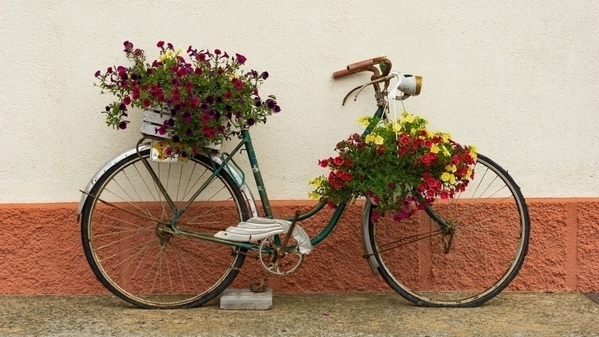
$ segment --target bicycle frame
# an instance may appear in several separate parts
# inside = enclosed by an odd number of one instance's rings
[[[175,215],[171,221],[173,228],[177,234],[195,237],[202,239],[240,247],[252,250],[257,249],[257,245],[219,239],[209,235],[182,230],[176,227],[176,221],[179,215],[183,213],[188,206],[196,199],[203,190],[216,176],[220,171],[224,169],[230,172],[231,168],[231,164],[237,166],[232,158],[243,149],[247,151],[247,156],[253,175],[265,217],[274,218],[267,192],[253,145],[249,130],[242,130],[240,134],[241,140],[231,152],[221,154],[221,159],[220,164],[213,160],[214,170],[212,175],[204,185],[198,189],[183,208],[177,209],[170,201],[169,203]],[[310,239],[312,246],[316,246],[320,243],[331,233],[338,223],[347,206],[346,202],[335,205],[335,210],[328,223],[318,234]],[[321,201],[312,208],[306,212],[297,216],[297,221],[302,221],[312,217],[324,208],[326,203]],[[384,106],[379,106],[374,115],[375,119],[379,119],[383,116],[384,110]],[[363,135],[369,134],[373,126],[369,126],[364,130]],[[151,168],[146,161],[146,166],[153,176],[154,175]],[[295,217],[285,217],[282,219],[291,221]],[[245,179],[243,178],[237,185],[242,185]],[[159,180],[155,178],[155,183],[160,184]]]

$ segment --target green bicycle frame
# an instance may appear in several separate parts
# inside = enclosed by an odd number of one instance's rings
[[[247,151],[248,159],[251,167],[265,215],[270,218],[274,218],[271,210],[270,203],[261,173],[258,162],[252,143],[249,131],[243,129],[242,134],[242,144],[244,144]],[[332,231],[336,226],[347,206],[347,201],[336,205],[334,213],[326,226],[315,236],[310,239],[312,245],[315,246],[324,240]],[[299,215],[297,219],[299,221],[307,219],[318,213],[325,206],[325,202],[321,200],[318,204],[308,211]],[[374,120],[380,120],[384,113],[384,106],[379,106],[374,115]],[[366,128],[362,135],[364,136],[369,134],[375,126],[375,122]],[[282,219],[291,221],[294,217],[285,217]]]
[[[240,243],[216,238],[211,235],[188,231],[178,228],[176,224],[178,218],[216,177],[222,169],[227,170],[230,164],[236,165],[232,158],[237,153],[243,149],[247,151],[248,160],[251,168],[265,216],[269,218],[274,218],[264,182],[253,146],[250,134],[248,130],[242,130],[240,134],[241,142],[229,153],[221,154],[222,164],[213,163],[213,171],[211,176],[194,194],[187,203],[187,204],[180,208],[176,208],[170,199],[164,188],[147,162],[144,163],[163,194],[175,215],[171,220],[171,225],[173,229],[177,234],[184,235],[228,245],[246,248],[252,250],[258,249],[256,245],[248,243]],[[347,202],[343,202],[335,206],[335,210],[327,225],[315,236],[309,239],[313,247],[321,242],[331,233],[338,223],[347,206]],[[316,214],[324,208],[326,204],[322,199],[319,203],[305,213],[300,214],[297,218],[298,221],[302,221],[311,217]],[[379,120],[383,117],[384,111],[384,106],[379,106],[374,115],[374,120]],[[377,123],[372,123],[363,132],[363,136],[368,135]],[[291,221],[295,217],[285,217],[282,219]]]

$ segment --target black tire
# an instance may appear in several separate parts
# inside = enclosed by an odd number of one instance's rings
[[[474,177],[464,192],[447,201],[439,200],[411,218],[395,224],[390,217],[380,216],[376,223],[369,220],[369,239],[374,250],[379,272],[386,282],[399,294],[414,304],[432,307],[473,307],[483,304],[501,292],[514,279],[521,267],[527,253],[530,231],[530,221],[526,204],[518,186],[505,170],[488,158],[479,154],[474,172]],[[367,203],[366,209],[368,216],[377,207]],[[443,222],[448,225],[447,230],[441,231]]]
[[[185,308],[199,306],[215,298],[233,281],[244,261],[246,251],[174,232],[169,224],[174,214],[151,177],[140,156],[135,154],[121,160],[101,175],[91,190],[82,209],[81,228],[83,248],[89,265],[100,282],[115,295],[128,302],[143,308]],[[176,223],[178,229],[212,235],[248,218],[248,208],[237,185],[225,170],[221,170],[217,176],[179,218]],[[197,189],[210,178],[213,171],[209,158],[198,155],[187,163],[158,163],[147,160],[178,209],[185,204]],[[149,158],[149,149],[141,152],[143,159]]]

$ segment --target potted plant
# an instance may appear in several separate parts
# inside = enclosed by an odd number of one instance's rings
[[[474,175],[474,166],[476,162],[476,149],[472,146],[463,146],[451,140],[449,134],[426,130],[427,120],[403,111],[400,119],[392,123],[385,123],[370,117],[361,117],[360,122],[366,126],[372,126],[372,132],[366,135],[354,134],[336,145],[337,156],[319,160],[319,165],[329,170],[328,175],[322,175],[309,182],[316,187],[309,195],[315,199],[324,199],[331,205],[349,201],[361,197],[366,197],[377,206],[376,211],[372,213],[375,222],[380,214],[391,212],[394,220],[398,222],[413,215],[417,209],[423,209],[425,205],[433,203],[437,198],[446,199],[452,198],[454,194],[464,190]]]
[[[240,54],[231,55],[218,49],[212,51],[195,49],[191,46],[184,52],[181,48],[175,49],[172,44],[159,41],[156,46],[159,50],[158,58],[148,62],[145,51],[135,47],[130,41],[124,41],[124,51],[127,57],[133,64],[129,66],[108,67],[105,72],[97,71],[95,76],[103,93],[111,93],[117,98],[105,107],[107,125],[122,129],[127,127],[129,115],[135,108],[152,109],[161,115],[160,123],[153,128],[153,136],[164,138],[168,141],[168,153],[176,153],[184,156],[197,153],[210,144],[219,144],[242,128],[248,128],[257,124],[266,122],[267,117],[281,110],[274,96],[262,97],[258,88],[268,77],[268,72],[246,71],[241,68],[246,62],[246,57]]]

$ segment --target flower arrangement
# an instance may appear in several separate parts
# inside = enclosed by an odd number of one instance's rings
[[[168,138],[170,150],[185,155],[191,153],[195,154],[209,144],[219,144],[242,128],[250,127],[258,123],[265,123],[268,116],[281,110],[273,95],[263,100],[259,93],[258,88],[269,76],[268,72],[245,71],[240,68],[246,63],[246,57],[240,54],[231,55],[218,49],[211,51],[197,50],[190,46],[186,51],[187,57],[181,48],[175,49],[172,44],[160,41],[156,44],[159,49],[159,57],[148,64],[145,51],[135,47],[130,41],[124,41],[124,48],[127,58],[133,62],[132,66],[108,67],[105,72],[98,71],[94,74],[99,81],[96,85],[102,89],[102,93],[112,93],[117,99],[105,107],[107,125],[123,129],[127,127],[130,108],[155,109],[171,115],[155,131],[156,135]]]
[[[373,221],[386,212],[391,212],[394,220],[398,222],[411,216],[419,209],[431,204],[438,198],[445,199],[452,198],[456,192],[463,191],[474,176],[474,166],[476,162],[476,149],[472,146],[463,146],[451,140],[448,133],[433,132],[426,130],[427,120],[403,111],[399,120],[390,124],[367,116],[360,119],[361,124],[372,127],[371,133],[364,135],[353,134],[346,140],[339,142],[335,149],[338,155],[327,159],[319,160],[319,165],[330,170],[328,176],[320,176],[309,182],[316,187],[309,195],[314,199],[324,199],[331,205],[365,196],[378,206],[376,211],[372,213]]]

